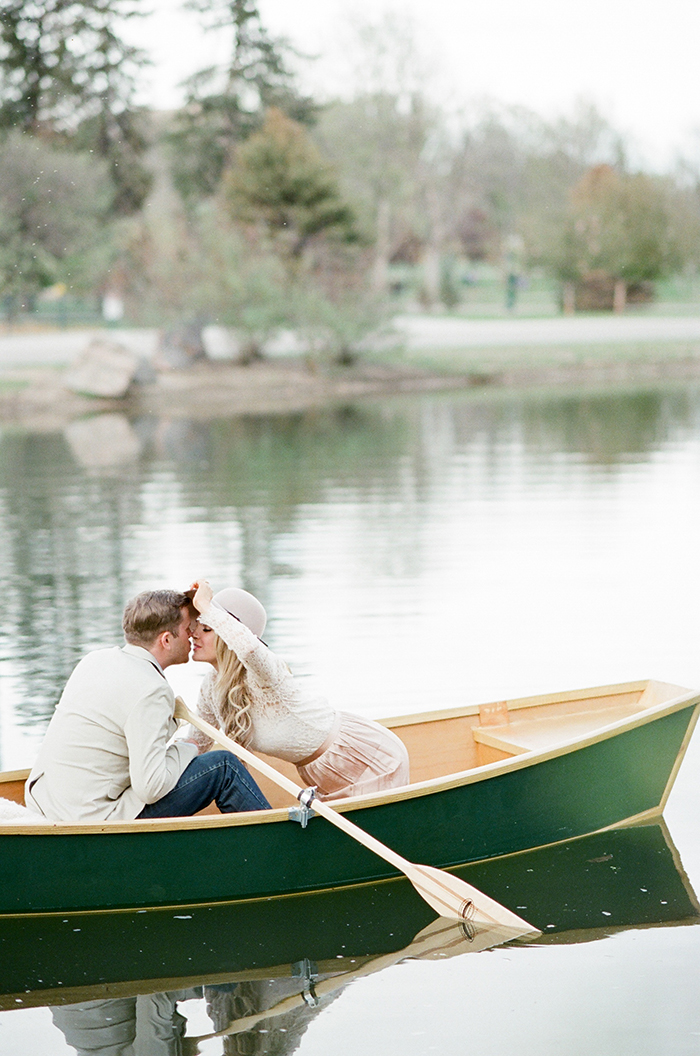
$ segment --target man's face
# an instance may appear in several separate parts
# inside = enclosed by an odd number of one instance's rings
[[[177,634],[170,637],[170,655],[169,664],[175,664],[186,663],[189,659],[191,644],[190,636],[194,621],[188,608],[181,609],[182,617],[178,629]]]

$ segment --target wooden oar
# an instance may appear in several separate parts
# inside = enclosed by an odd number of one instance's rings
[[[211,1039],[239,1034],[251,1029],[264,1020],[278,1017],[295,1008],[314,1006],[321,999],[347,987],[349,983],[384,970],[410,958],[426,960],[479,952],[533,933],[519,929],[504,928],[491,926],[467,938],[463,927],[453,922],[435,920],[415,936],[408,946],[393,953],[371,957],[351,969],[321,980],[314,981],[312,993],[301,990],[282,999],[276,1004],[244,1017],[233,1019],[225,1028],[203,1035],[186,1037],[182,1040],[191,1046]]]
[[[410,862],[353,823],[322,800],[313,798],[313,810],[331,823],[406,875],[418,892],[439,915],[458,920],[473,919],[492,924],[532,931],[538,930],[499,903],[459,878],[439,869]],[[214,741],[304,803],[302,796],[306,790],[189,710],[181,697],[176,697],[175,716],[188,722]]]

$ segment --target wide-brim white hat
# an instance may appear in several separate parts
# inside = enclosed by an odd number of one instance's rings
[[[235,617],[252,631],[257,637],[261,637],[265,629],[267,617],[264,607],[256,597],[241,588],[226,588],[213,595],[212,603]]]

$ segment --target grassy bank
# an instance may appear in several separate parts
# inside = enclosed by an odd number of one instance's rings
[[[683,373],[690,377],[700,374],[700,341],[661,341],[657,342],[616,342],[580,345],[516,345],[464,348],[438,348],[414,350],[397,348],[367,357],[373,361],[399,369],[410,367],[432,373],[448,375],[464,375],[476,382],[499,384],[515,383],[517,376],[524,382],[531,373],[541,377],[549,372],[553,383],[562,384],[569,372],[577,381],[587,372],[596,377],[607,371],[612,375],[645,376]]]
[[[464,388],[495,392],[544,390],[569,392],[634,385],[651,385],[700,379],[700,340],[563,345],[513,345],[487,348],[410,350],[395,348],[365,355],[348,367],[300,358],[273,358],[245,366],[220,361],[198,362],[189,369],[160,372],[152,383],[134,387],[124,399],[95,399],[65,389],[62,368],[46,367],[8,373],[0,378],[0,420],[47,427],[96,412],[119,411],[129,414],[168,414],[180,417],[222,417],[250,413],[282,413],[373,396]]]

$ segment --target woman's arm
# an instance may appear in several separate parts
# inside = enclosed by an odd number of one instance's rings
[[[234,616],[219,606],[212,604],[213,592],[207,581],[201,580],[192,584],[190,590],[195,590],[193,603],[200,613],[200,622],[214,630],[230,649],[234,651],[244,666],[252,672],[259,685],[269,687],[277,685],[289,675],[289,670],[249,628]]]
[[[212,696],[210,690],[210,676],[205,676],[205,681],[201,684],[197,705],[197,712],[199,716],[212,725],[220,728],[220,722],[215,710]],[[188,731],[188,739],[192,740],[197,744],[200,753],[206,752],[212,748],[214,742],[201,731],[195,727],[189,726]]]
[[[211,627],[236,654],[245,667],[252,673],[260,686],[271,687],[277,685],[291,674],[285,664],[239,620],[224,610],[211,604],[201,615],[201,622],[207,626]]]

